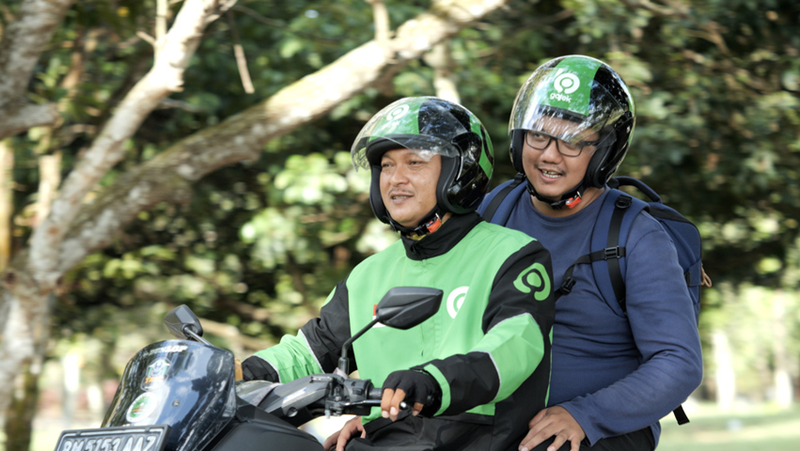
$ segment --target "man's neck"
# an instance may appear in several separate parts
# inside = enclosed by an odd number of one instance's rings
[[[580,201],[574,207],[570,208],[566,206],[560,209],[555,209],[551,207],[549,203],[540,200],[531,195],[531,201],[534,208],[541,213],[547,216],[554,217],[564,217],[572,215],[578,212],[587,206],[592,202],[597,199],[604,190],[604,188],[589,187],[584,192]]]

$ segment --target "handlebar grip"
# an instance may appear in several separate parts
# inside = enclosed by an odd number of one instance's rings
[[[383,391],[382,388],[374,387],[370,388],[367,397],[367,399],[372,400],[381,400]]]
[[[383,389],[374,387],[369,389],[365,403],[367,405],[379,406],[382,396]],[[404,401],[400,403],[400,410],[408,410],[412,407]]]

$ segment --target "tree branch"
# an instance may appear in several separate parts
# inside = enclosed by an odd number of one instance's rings
[[[0,140],[34,126],[49,125],[55,122],[58,116],[54,105],[29,105],[25,97],[32,72],[42,51],[49,43],[56,28],[63,19],[67,11],[75,0],[25,0],[21,6],[16,20],[12,21],[4,32],[3,44],[0,48],[0,85],[0,109],[3,113],[0,117]]]
[[[690,6],[676,0],[671,1],[667,0],[663,2],[668,4],[668,6],[664,6],[649,0],[619,0],[625,5],[631,8],[638,9],[643,9],[652,13],[657,16],[664,17],[678,17],[689,18]]]
[[[390,55],[373,40],[351,51],[324,68],[284,88],[267,100],[221,122],[184,139],[121,178],[108,189],[98,195],[93,204],[84,206],[78,220],[62,233],[65,237],[63,245],[55,246],[50,265],[51,277],[62,274],[90,254],[105,247],[122,228],[140,212],[160,202],[185,203],[190,195],[190,185],[209,173],[232,164],[259,159],[264,144],[271,140],[287,134],[329,112],[343,101],[353,97],[379,81],[387,73],[397,71],[410,61],[420,57],[438,43],[454,35],[461,29],[505,4],[507,0],[470,0],[461,2],[451,8],[422,14],[400,27],[389,46],[396,51]],[[60,223],[52,219],[63,216],[50,214],[53,226]],[[464,14],[464,10],[477,11],[480,15]],[[62,192],[62,209],[66,206]],[[39,230],[44,234],[45,226]]]
[[[0,139],[2,139],[28,130],[31,128],[39,126],[52,126],[59,120],[58,107],[55,103],[41,105],[27,104],[21,101],[8,105],[6,108],[0,107]]]
[[[453,70],[455,63],[452,58],[450,42],[446,41],[436,45],[432,50],[423,57],[424,61],[434,69],[434,87],[437,96],[453,102],[460,103],[460,97],[457,86],[456,76]]]
[[[302,32],[291,28],[283,22],[263,16],[251,9],[240,5],[232,6],[232,10],[244,13],[261,23],[266,25],[284,30],[285,32],[304,37],[318,42],[322,42],[332,44],[340,43],[343,40],[339,38],[334,38],[324,37]]]
[[[217,16],[220,4],[220,0],[187,0],[178,14],[172,27],[159,45],[153,67],[144,78],[137,83],[117,108],[113,116],[64,182],[59,198],[54,201],[49,215],[35,232],[31,240],[31,256],[29,263],[34,278],[50,286],[59,276],[59,249],[63,238],[74,219],[84,198],[98,182],[125,155],[121,144],[133,135],[146,117],[170,93],[181,89],[183,74],[201,38],[203,28],[210,16]]]
[[[254,93],[254,89],[248,68],[245,54],[232,13],[227,15],[228,22],[233,40],[234,50],[235,57],[241,80],[244,91],[249,94]]]
[[[382,0],[365,0],[373,7],[375,36],[375,41],[382,45],[388,42],[391,36],[391,32],[388,11],[385,4]]]

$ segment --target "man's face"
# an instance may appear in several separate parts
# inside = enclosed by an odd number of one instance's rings
[[[381,159],[380,187],[381,197],[388,212],[395,221],[404,227],[417,227],[421,221],[436,205],[436,189],[441,169],[441,156],[422,153],[403,148],[399,148],[385,152]]]
[[[549,198],[558,199],[564,194],[578,185],[584,177],[590,161],[596,149],[594,145],[585,145],[579,156],[565,156],[558,151],[557,144],[563,150],[568,152],[562,141],[554,139],[542,150],[538,150],[528,145],[529,140],[527,135],[523,143],[522,163],[526,175],[538,194]],[[567,120],[554,117],[551,117],[543,123],[542,132],[556,136],[563,136],[570,131],[578,128],[579,124]],[[587,141],[596,141],[599,136],[596,132],[583,138]]]

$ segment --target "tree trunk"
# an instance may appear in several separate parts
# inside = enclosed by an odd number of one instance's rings
[[[38,373],[33,372],[30,365],[25,365],[19,369],[21,377],[17,379],[22,385],[15,388],[15,395],[10,406],[10,411],[19,413],[6,419],[5,429],[6,439],[6,451],[28,451],[30,443],[32,431],[30,426],[36,411],[36,406],[39,391],[37,387],[38,379]]]
[[[61,187],[60,195],[50,206],[48,214],[34,231],[28,249],[16,256],[0,278],[0,329],[3,338],[0,347],[0,383],[0,411],[4,412],[8,441],[8,451],[26,451],[30,442],[31,420],[35,412],[38,393],[37,384],[44,357],[44,347],[48,339],[50,299],[59,278],[87,255],[105,247],[126,222],[116,220],[113,209],[105,212],[89,205],[89,214],[76,221],[83,209],[85,196],[121,157],[121,143],[132,135],[147,115],[168,95],[183,84],[183,73],[201,38],[203,29],[234,3],[218,0],[186,0],[169,33],[156,43],[156,56],[153,68],[132,90],[118,107],[114,115]],[[20,111],[26,108],[16,91],[25,92],[19,85],[26,86],[37,57],[74,0],[26,0],[20,9],[18,18],[7,31],[0,54],[0,72],[10,75],[0,80],[0,115],[10,112],[19,115],[21,119],[0,124],[0,138],[42,122],[24,122]],[[92,231],[86,224],[103,224],[108,234],[98,239],[85,240]],[[39,191],[47,196],[51,189],[45,182]],[[45,159],[45,163],[58,162],[56,157]],[[44,164],[42,169],[46,170],[53,165]],[[45,181],[53,180],[52,176],[45,176]]]
[[[9,306],[7,322],[3,334],[2,354],[0,354],[0,362],[17,361],[17,365],[0,364],[0,376],[9,388],[9,396],[0,400],[0,406],[6,414],[4,427],[7,439],[6,451],[28,451],[31,437],[31,423],[36,411],[38,396],[38,380],[43,367],[49,324],[49,302],[54,296],[37,290],[35,284],[23,274],[17,275],[13,272],[6,272],[6,284],[14,290],[2,290],[2,296]],[[22,358],[18,359],[10,358],[7,352],[15,352]],[[8,302],[12,298],[19,301]]]
[[[787,330],[787,318],[785,317],[787,301],[786,294],[783,290],[777,290],[773,297],[773,330],[775,334],[773,341],[774,367],[774,375],[775,397],[777,404],[784,408],[790,408],[793,402],[793,390],[790,369],[790,357],[787,345],[789,334]]]
[[[730,411],[733,407],[736,395],[736,391],[735,374],[733,364],[733,357],[727,335],[722,330],[718,330],[712,333],[712,346],[715,366],[716,392],[716,399],[719,409],[723,411]]]
[[[11,248],[13,205],[12,197],[14,156],[12,148],[6,144],[6,140],[0,140],[0,271],[3,271],[7,266],[11,257]]]

